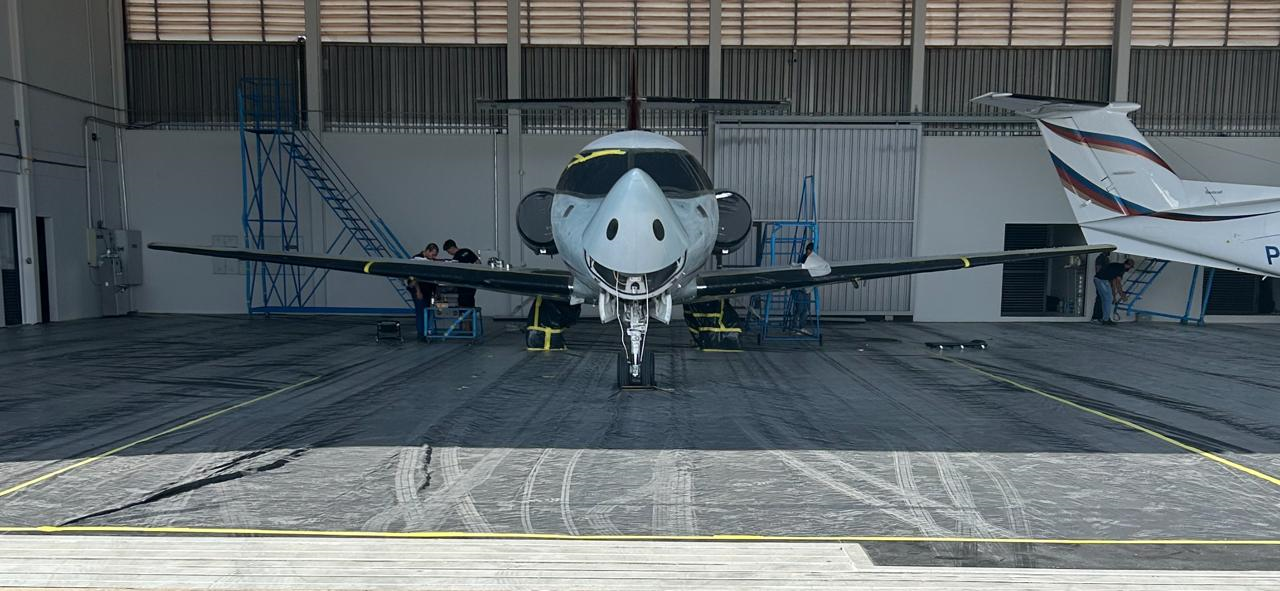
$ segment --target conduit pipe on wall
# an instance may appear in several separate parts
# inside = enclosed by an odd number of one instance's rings
[[[116,159],[119,180],[120,210],[121,229],[129,229],[125,163],[123,137],[123,131],[137,127],[93,116],[87,116],[83,122],[83,155],[85,167],[86,213],[87,227],[94,228],[92,199],[93,195],[92,186],[92,171],[90,165],[90,144],[92,135],[91,126],[95,124],[115,128]],[[105,206],[104,197],[99,191],[99,214],[105,216]]]

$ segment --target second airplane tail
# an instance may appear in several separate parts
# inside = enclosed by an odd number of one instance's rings
[[[1089,242],[1112,244],[1124,253],[1275,276],[1280,250],[1273,239],[1280,224],[1280,188],[1181,179],[1138,131],[1127,115],[1140,107],[1136,104],[1081,101],[1007,93],[988,93],[972,101],[1013,111],[1036,120],[1075,217]]]
[[[1007,93],[989,93],[972,100],[979,103],[1007,109],[1035,119],[1050,153],[1051,160],[1066,191],[1079,199],[1072,202],[1076,218],[1081,224],[1121,216],[1148,215],[1163,217],[1164,212],[1213,204],[1197,196],[1188,196],[1182,181],[1163,158],[1152,148],[1126,115],[1140,107],[1136,104],[1081,101]]]

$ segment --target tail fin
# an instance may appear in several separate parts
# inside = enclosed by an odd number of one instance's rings
[[[1122,216],[1153,215],[1173,210],[1212,204],[1201,195],[1188,195],[1182,182],[1169,165],[1147,142],[1126,115],[1140,107],[1136,104],[1082,101],[1006,93],[989,93],[971,100],[978,103],[1011,110],[1036,120],[1062,184],[1072,201],[1074,215],[1081,224]]]

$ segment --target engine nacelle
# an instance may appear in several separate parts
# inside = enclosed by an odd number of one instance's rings
[[[716,192],[716,201],[719,214],[719,226],[715,246],[717,254],[726,254],[736,251],[746,242],[752,227],[752,212],[748,201],[741,195],[735,192],[722,190]]]
[[[516,214],[517,229],[520,236],[525,245],[538,254],[551,255],[557,254],[558,250],[553,237],[551,219],[551,210],[554,198],[554,191],[550,189],[538,189],[524,196],[518,206]]]

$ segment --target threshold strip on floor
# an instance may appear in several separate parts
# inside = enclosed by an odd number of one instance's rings
[[[416,539],[479,539],[589,541],[620,541],[759,542],[845,542],[852,543],[881,542],[936,543],[1050,544],[1063,545],[1249,545],[1280,546],[1280,539],[1238,539],[1224,540],[1202,539],[1087,539],[1053,538],[1006,538],[854,535],[830,536],[740,535],[736,534],[702,535],[587,535],[477,532],[395,532],[361,531],[287,530],[240,528],[194,527],[98,526],[34,526],[30,527],[0,527],[0,534],[63,534],[118,533],[164,535],[277,536],[282,537]]]
[[[98,461],[139,445],[143,444],[173,433],[199,424],[220,416],[309,384],[323,377],[316,376],[305,380],[221,409],[152,434],[96,455],[88,457],[74,463],[13,486],[0,490],[0,498],[10,495],[70,471]]]
[[[941,358],[991,379],[1041,396],[1135,430],[1238,471],[1268,482],[1280,487],[1280,478],[1238,463],[1206,450],[1194,446],[1134,422],[1072,401],[1062,397],[1016,381],[951,357],[941,356]]]

